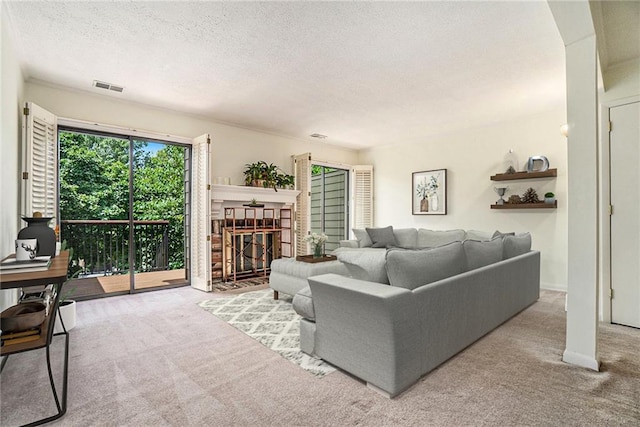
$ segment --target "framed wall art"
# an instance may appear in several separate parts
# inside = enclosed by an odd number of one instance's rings
[[[447,211],[447,169],[432,170],[412,173],[412,215],[446,215]]]

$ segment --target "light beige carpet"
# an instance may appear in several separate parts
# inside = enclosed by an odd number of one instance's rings
[[[318,379],[196,305],[200,301],[217,297],[187,288],[176,289],[78,302],[78,325],[71,333],[71,346],[68,414],[54,426],[377,426],[603,426],[640,426],[640,330],[620,326],[602,325],[599,342],[603,372],[594,372],[563,363],[565,313],[563,292],[542,291],[541,300],[428,375],[396,399],[389,400],[372,391],[360,381],[340,371]],[[44,351],[11,356],[0,380],[0,425],[9,427],[25,423],[53,411],[44,366]],[[56,342],[53,360],[56,367],[60,361],[60,343]]]

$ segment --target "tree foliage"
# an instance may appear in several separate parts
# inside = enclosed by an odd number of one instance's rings
[[[69,132],[60,132],[60,202],[61,220],[129,220],[129,140]],[[133,207],[132,212],[134,220],[169,220],[169,267],[173,268],[184,268],[184,222],[185,202],[184,169],[185,148],[166,144],[157,151],[147,149],[149,144],[145,141],[133,141]],[[123,241],[128,240],[126,226],[121,231]]]

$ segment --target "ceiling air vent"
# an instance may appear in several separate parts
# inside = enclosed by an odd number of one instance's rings
[[[119,93],[123,92],[123,87],[100,81],[96,80],[93,81],[93,86],[97,88],[114,91]]]

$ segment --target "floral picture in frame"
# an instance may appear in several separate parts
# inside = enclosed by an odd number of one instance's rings
[[[447,169],[439,169],[437,170],[422,171],[412,173],[412,215],[446,215],[447,211]]]

